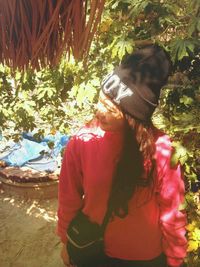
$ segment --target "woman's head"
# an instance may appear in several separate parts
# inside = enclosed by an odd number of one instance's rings
[[[151,119],[151,117],[158,103],[161,88],[166,84],[171,68],[171,63],[169,57],[163,49],[156,45],[151,45],[138,50],[134,53],[125,58],[119,66],[115,68],[113,72],[106,76],[102,83],[102,92],[111,99],[114,103],[120,107],[123,112],[144,123],[148,123]]]

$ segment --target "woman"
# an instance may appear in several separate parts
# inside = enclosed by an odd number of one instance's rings
[[[123,60],[120,66],[116,68],[103,80],[95,119],[90,123],[82,128],[69,142],[63,159],[59,185],[58,233],[63,243],[62,257],[66,265],[69,266],[69,258],[66,249],[67,238],[66,233],[69,224],[80,209],[93,221],[101,225],[108,206],[112,209],[112,215],[107,225],[104,235],[105,252],[108,257],[106,267],[122,266],[139,267],[163,267],[167,266],[178,267],[182,265],[186,252],[186,243],[185,233],[186,215],[178,209],[184,198],[184,186],[179,165],[173,168],[170,166],[171,144],[168,136],[156,129],[151,122],[151,117],[157,105],[161,88],[167,81],[170,71],[171,64],[168,56],[158,45],[151,45],[137,51]]]

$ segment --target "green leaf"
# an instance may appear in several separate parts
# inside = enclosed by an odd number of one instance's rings
[[[101,86],[100,85],[100,80],[99,79],[95,77],[95,79],[93,79],[89,82],[95,87]]]
[[[182,57],[188,56],[188,51],[194,52],[195,44],[196,43],[192,40],[188,39],[182,39],[176,38],[176,40],[175,38],[171,44],[172,56],[172,57],[174,60],[176,59],[180,60],[184,58]]]
[[[179,143],[173,142],[173,150],[171,155],[171,159],[170,163],[172,167],[176,166],[178,162],[180,162],[182,166],[185,162],[186,162],[188,158],[187,149],[184,147]]]
[[[117,1],[110,7],[113,9],[115,9],[119,4]]]
[[[173,167],[177,165],[178,163],[179,158],[177,154],[174,152],[171,156],[170,162],[170,166]]]
[[[112,51],[112,56],[113,58],[117,56],[118,56],[120,60],[121,60],[126,53],[131,53],[133,49],[133,41],[130,39],[126,40],[122,39],[120,39],[115,45]]]
[[[197,27],[198,21],[196,17],[194,17],[190,22],[188,29],[188,32],[189,36],[193,36],[192,35],[196,29]]]
[[[190,106],[194,101],[192,98],[185,95],[183,95],[180,99],[180,103],[182,103],[186,106]]]
[[[132,1],[132,3],[131,14],[135,16],[139,15],[142,11],[143,13],[145,9],[149,4],[150,2],[151,4],[151,1],[145,0],[140,0],[136,1]]]
[[[181,42],[179,47],[178,50],[178,55],[177,53],[178,60],[181,60],[183,57],[188,56],[188,55],[185,44],[184,42]]]
[[[192,172],[191,174],[187,174],[184,176],[188,177],[186,178],[192,182],[197,182],[198,180],[196,173]]]
[[[50,99],[55,93],[56,95],[56,88],[54,87],[48,87],[47,90],[47,94]]]
[[[5,68],[1,63],[0,66],[0,72],[4,73]]]
[[[37,99],[40,100],[45,96],[46,92],[47,91],[40,91],[38,95],[37,94]]]

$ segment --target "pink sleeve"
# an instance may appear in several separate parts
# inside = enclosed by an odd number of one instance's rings
[[[162,233],[162,242],[163,250],[167,258],[167,262],[169,266],[177,267],[181,265],[185,256],[186,256],[187,242],[185,235],[186,231],[185,229],[186,223],[186,214],[179,210],[180,206],[184,200],[184,193],[185,191],[184,182],[181,174],[180,165],[173,168],[170,167],[170,154],[169,157],[165,163],[159,175],[158,200],[160,208],[160,221]]]
[[[80,164],[80,157],[75,149],[76,149],[76,139],[74,138],[69,141],[69,142],[65,150],[64,156],[63,158],[59,181],[58,198],[58,213],[57,211],[58,218],[57,229],[57,233],[60,237],[62,242],[66,243],[67,239],[66,238],[66,230],[70,222],[75,215],[78,210],[82,207],[82,197],[83,193],[82,186],[82,178]]]

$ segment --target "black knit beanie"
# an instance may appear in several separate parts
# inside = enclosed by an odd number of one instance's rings
[[[160,95],[160,91],[163,85],[165,85],[169,76],[171,67],[171,62],[169,57],[163,49],[157,45],[150,45],[138,50],[124,59],[119,66],[114,69],[112,73],[108,74],[102,81],[102,90],[104,94],[110,97],[113,102],[120,106],[123,112],[128,114],[138,120],[145,122],[149,122],[155,109],[158,104],[158,100]]]

